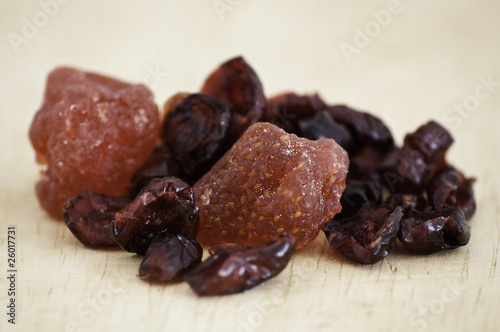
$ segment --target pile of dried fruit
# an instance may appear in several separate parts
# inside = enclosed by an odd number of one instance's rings
[[[52,216],[63,217],[69,229],[83,245],[95,248],[114,246],[144,256],[138,275],[150,281],[167,282],[186,280],[198,295],[216,295],[240,292],[275,276],[285,268],[294,251],[307,245],[323,230],[331,246],[357,262],[372,264],[388,256],[396,238],[416,253],[427,254],[466,245],[471,235],[467,221],[474,213],[473,179],[468,178],[446,162],[445,155],[453,140],[448,132],[436,122],[427,123],[405,138],[403,147],[396,147],[389,129],[375,116],[339,105],[329,106],[317,95],[297,95],[289,92],[266,100],[260,80],[243,58],[238,57],[223,64],[209,76],[199,94],[178,93],[166,102],[161,121],[150,91],[142,85],[132,85],[98,75],[67,68],[58,68],[49,75],[44,103],[31,124],[30,136],[39,163],[48,164],[35,188],[41,205]],[[210,247],[210,257],[202,262],[203,250],[196,240]]]

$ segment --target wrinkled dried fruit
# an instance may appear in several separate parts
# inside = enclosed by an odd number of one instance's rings
[[[81,195],[66,200],[63,209],[63,218],[68,228],[81,243],[87,246],[95,248],[117,246],[116,242],[109,237],[107,228],[111,223],[114,218],[114,214],[132,201],[127,198],[108,197],[104,195],[97,194],[87,191]]]
[[[352,135],[362,146],[367,145],[372,146],[382,151],[387,151],[392,149],[394,145],[392,134],[386,125],[378,118],[368,113],[357,111],[343,105],[336,105],[327,108],[327,110],[335,121],[346,126],[350,130]]]
[[[408,211],[402,221],[400,231],[398,235],[399,240],[407,247],[419,254],[431,254],[446,249],[452,249],[468,244],[470,237],[470,230],[464,214],[462,210],[458,208],[446,208],[438,211]]]
[[[116,213],[110,228],[110,237],[120,245],[125,250],[139,254],[144,255],[152,239],[156,237],[161,237],[168,233],[181,235],[195,239],[197,234],[199,221],[198,208],[195,204],[193,192],[190,186],[178,178],[172,177],[166,177],[161,179],[157,178],[152,180],[139,194],[134,201],[124,208]]]
[[[157,178],[162,178],[168,176],[174,176],[183,179],[184,175],[182,169],[169,150],[158,143],[153,152],[145,163],[133,176],[129,184],[128,197],[135,198],[143,188],[149,184],[152,179]]]
[[[332,118],[327,111],[320,111],[312,116],[303,118],[297,121],[299,129],[298,131],[299,135],[314,140],[328,138],[332,138],[349,153],[354,149],[355,142],[352,136],[345,126],[336,122]]]
[[[258,123],[251,126],[224,156],[194,186],[195,196],[200,208],[200,224],[199,241],[208,244],[233,243],[252,246],[268,242],[283,232],[289,232],[297,238],[297,249],[301,248],[317,237],[319,230],[341,210],[339,201],[345,186],[348,163],[347,153],[334,141],[330,139],[314,141],[288,134],[274,125],[267,123]]]
[[[201,263],[203,253],[203,249],[195,240],[179,235],[166,234],[162,237],[153,239],[150,244],[139,268],[139,277],[140,277],[156,282],[180,281],[184,274]]]
[[[455,169],[451,166],[449,166],[435,175],[430,181],[427,188],[427,194],[430,205],[435,209],[439,210],[447,206],[459,207],[463,210],[466,217],[468,220],[474,214],[476,207],[472,185],[475,180],[470,178],[466,178],[463,174]]]
[[[264,120],[265,121],[272,123],[283,129],[287,132],[292,133],[299,134],[299,127],[298,122],[301,118],[311,116],[317,112],[327,107],[324,101],[320,98],[318,94],[310,95],[298,95],[294,93],[284,93],[268,99]],[[332,138],[330,137],[322,137],[325,138]]]
[[[355,216],[345,219],[328,223],[324,229],[325,234],[331,246],[340,250],[346,256],[358,262],[365,264],[373,264],[383,259],[389,254],[398,233],[399,227],[399,223],[404,212],[400,206],[395,209],[385,206],[380,206],[370,203],[366,203]]]
[[[182,166],[184,172],[188,177],[196,179],[208,171],[213,164],[222,156],[226,149],[224,144],[231,117],[231,113],[228,106],[227,106],[208,95],[200,94],[192,94],[184,99],[171,111],[167,115],[163,124],[161,139]]]
[[[255,72],[245,61],[242,57],[237,57],[224,63],[211,74],[205,82],[201,90],[202,93],[210,95],[221,102],[231,107],[232,116],[228,136],[230,145],[239,138],[244,131],[253,123],[261,121],[264,115],[266,104],[266,100],[260,80]]]
[[[448,149],[453,142],[453,139],[447,130],[433,120],[417,129],[414,133],[406,135],[404,141],[404,145],[397,158],[397,169],[393,170],[400,178],[392,185],[398,192],[409,192],[418,193],[425,190],[426,185],[435,174],[446,167],[445,155]]]
[[[208,296],[238,293],[254,287],[278,274],[285,268],[292,256],[295,244],[295,238],[288,234],[281,234],[277,240],[259,246],[240,251],[224,250],[217,252],[199,265],[193,270],[183,277],[190,285],[193,290],[200,296]]]
[[[30,139],[36,151],[37,161],[48,166],[36,186],[37,195],[42,207],[54,217],[61,218],[63,204],[66,199],[79,195],[88,190],[110,196],[121,196],[125,194],[130,179],[135,172],[147,159],[154,148],[159,126],[158,111],[150,91],[144,85],[132,85],[99,75],[68,68],[58,68],[49,75],[43,105],[36,114],[30,129]]]

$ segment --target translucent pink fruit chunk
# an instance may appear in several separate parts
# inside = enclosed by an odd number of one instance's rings
[[[319,231],[342,209],[339,200],[344,190],[349,161],[346,151],[330,138],[314,141],[288,134],[276,126],[269,123],[257,123],[250,126],[233,146],[194,186],[195,197],[200,209],[200,227],[198,240],[206,244],[234,243],[249,246],[259,245],[275,239],[284,231],[296,237],[296,247],[300,248],[315,239]]]
[[[41,179],[36,186],[37,195],[41,205],[48,213],[57,218],[62,218],[62,209],[64,201],[68,198],[81,194],[87,190],[92,192],[114,197],[123,195],[134,172],[143,164],[154,149],[159,127],[159,114],[151,93],[144,85],[133,85],[100,75],[69,68],[56,68],[48,77],[43,104],[34,117],[29,134],[39,163],[47,164],[47,169],[41,174]]]

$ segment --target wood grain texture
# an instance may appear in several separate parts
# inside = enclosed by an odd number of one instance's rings
[[[499,3],[488,0],[451,2],[401,1],[402,10],[348,63],[338,46],[343,42],[353,43],[356,27],[364,28],[374,18],[370,11],[386,9],[389,2],[380,0],[361,4],[335,0],[299,2],[275,1],[243,1],[220,20],[210,1],[180,2],[105,2],[76,0],[60,6],[58,13],[15,53],[7,37],[10,32],[22,34],[23,17],[30,19],[42,9],[37,2],[1,3],[0,80],[0,308],[0,331],[369,331],[498,331],[500,327],[500,282],[499,278],[500,154],[500,83],[485,87],[483,80],[500,82]],[[39,174],[27,136],[30,121],[39,106],[47,73],[57,65],[66,64],[94,70],[131,81],[143,81],[152,88],[159,104],[178,91],[197,91],[211,69],[235,54],[243,54],[259,73],[269,96],[285,90],[317,91],[330,103],[344,103],[376,113],[388,124],[400,144],[405,133],[434,118],[451,130],[455,140],[448,159],[468,175],[476,177],[477,212],[470,222],[472,237],[467,247],[427,256],[416,256],[398,245],[385,260],[373,265],[357,265],[329,247],[323,235],[295,255],[281,275],[244,294],[211,298],[197,298],[185,283],[173,285],[150,285],[136,277],[140,258],[118,250],[88,250],[75,240],[63,223],[51,219],[38,207],[33,188]],[[17,325],[7,324],[6,235],[8,224],[17,226],[18,277],[17,282]],[[453,111],[456,104],[471,103],[470,110]],[[476,98],[477,88],[489,92],[487,97]],[[154,78],[154,69],[169,73]]]

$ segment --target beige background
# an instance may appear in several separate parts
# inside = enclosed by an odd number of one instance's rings
[[[220,18],[211,0],[171,1],[119,1],[75,0],[49,7],[51,18],[37,1],[0,0],[0,309],[1,331],[142,331],[147,329],[170,331],[415,331],[498,331],[500,327],[500,280],[497,270],[499,237],[499,165],[500,84],[487,90],[481,80],[500,82],[500,2],[491,0],[459,1],[400,0],[399,5],[387,0],[367,1],[219,0],[231,8]],[[286,90],[320,93],[329,103],[345,103],[377,114],[390,126],[397,141],[424,122],[434,118],[450,129],[456,140],[448,158],[469,175],[477,177],[478,211],[471,221],[472,239],[468,247],[429,256],[415,256],[398,247],[387,259],[372,266],[356,265],[328,247],[323,235],[296,255],[290,265],[277,278],[241,295],[198,299],[185,284],[161,286],[144,283],[135,276],[140,259],[120,251],[92,251],[79,245],[62,223],[50,219],[39,208],[32,189],[39,173],[26,135],[31,119],[41,102],[47,72],[63,64],[108,74],[131,82],[145,82],[154,92],[159,105],[177,91],[196,91],[210,71],[223,61],[241,53],[259,73],[268,96]],[[16,326],[7,325],[6,238],[7,225],[16,225],[18,265]],[[371,29],[371,36],[348,61],[339,46],[360,42],[357,30]],[[381,27],[372,15],[390,7],[394,12]],[[459,114],[452,107],[466,102],[474,108]],[[24,41],[15,48],[9,40],[15,34]],[[39,24],[37,30],[27,31],[28,22]]]

